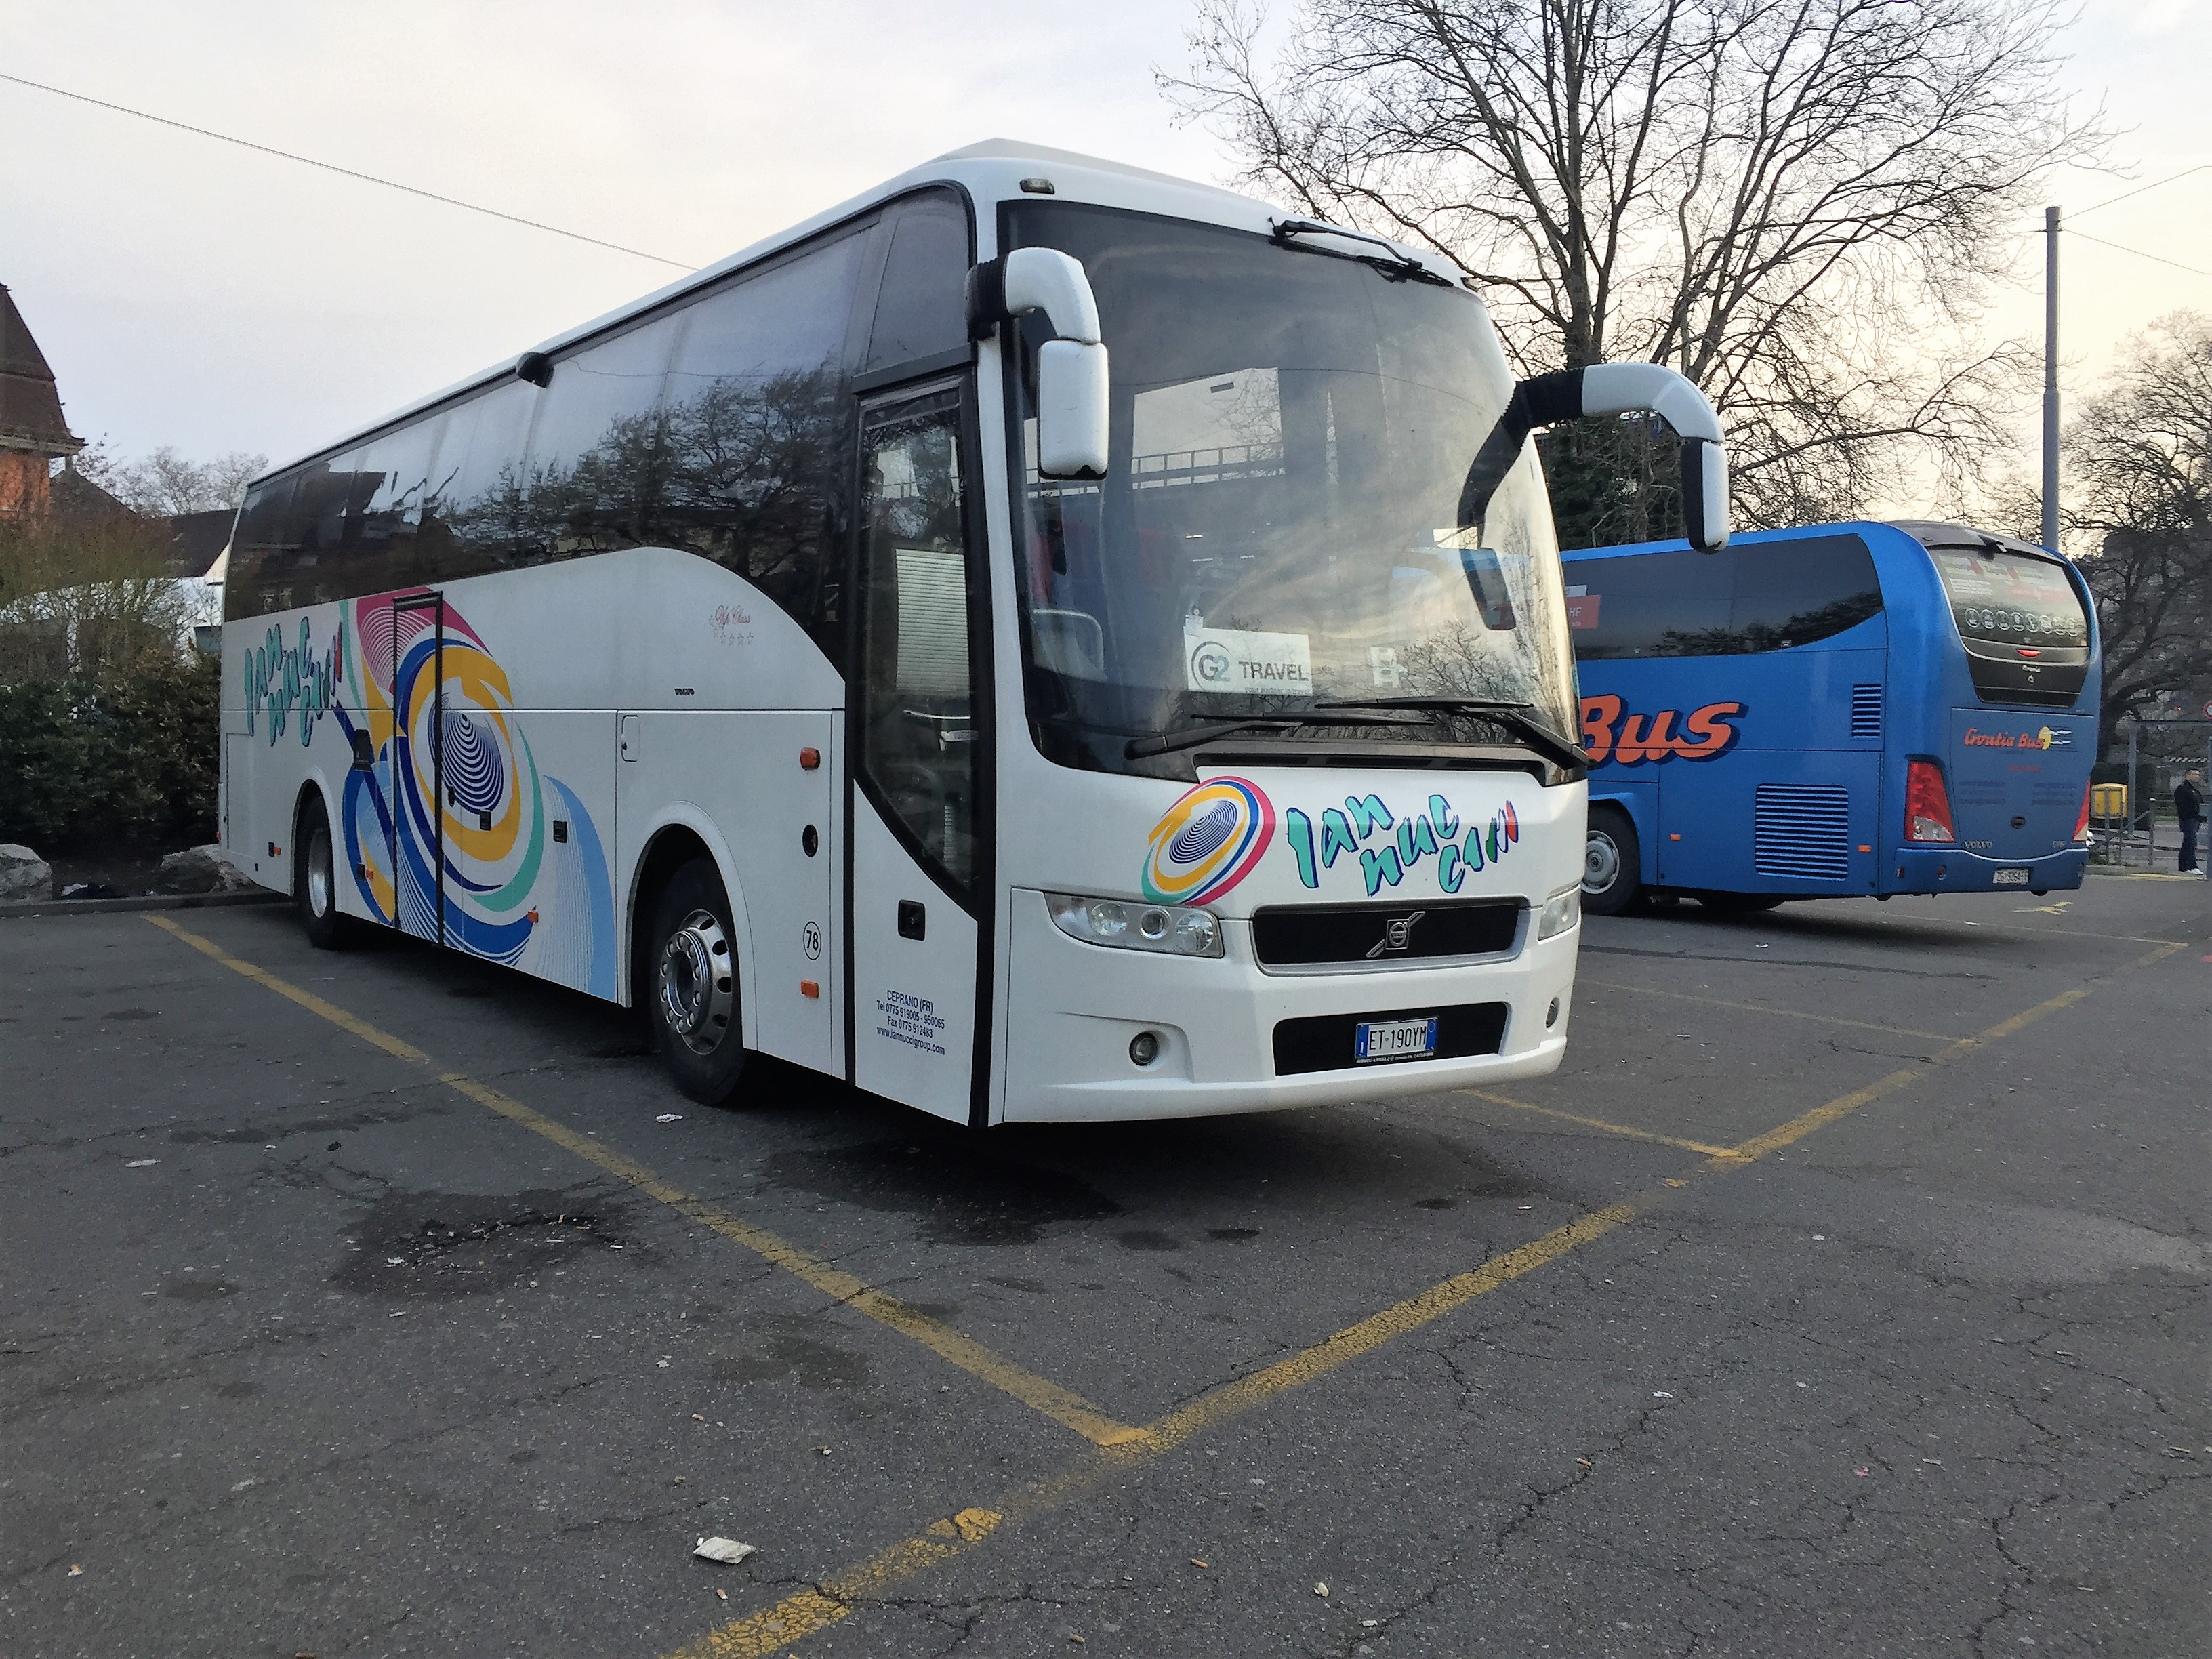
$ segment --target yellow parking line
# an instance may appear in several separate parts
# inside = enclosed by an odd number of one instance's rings
[[[1972,1036],[1957,1039],[1919,1066],[1899,1069],[1858,1091],[1842,1096],[1740,1145],[1727,1154],[1730,1165],[1759,1158],[1789,1145],[1926,1075],[1926,1066],[1949,1065],[2045,1018],[2086,999],[2094,990],[2094,983],[2086,983],[2057,994],[2036,1006]],[[2179,943],[2168,943],[2124,966],[2119,971],[2130,972],[2158,962],[2184,948]],[[1714,1167],[1727,1167],[1716,1158]]]
[[[1736,1155],[1729,1149],[1528,1103],[1481,1090],[1466,1089],[1457,1092],[1526,1112],[1548,1116],[1612,1134],[1663,1145],[1710,1157],[1732,1158]]]
[[[1076,1394],[1006,1359],[959,1332],[764,1230],[669,1182],[648,1168],[461,1072],[443,1069],[427,1054],[327,1001],[224,951],[213,942],[158,914],[143,917],[221,964],[253,981],[387,1054],[431,1071],[441,1084],[569,1152],[723,1237],[734,1241],[830,1297],[921,1344],[951,1363],[1097,1445],[1109,1448],[1142,1439],[1143,1431],[1112,1419]]]
[[[921,1536],[903,1540],[856,1568],[721,1627],[666,1656],[665,1659],[761,1659],[850,1615],[857,1604],[976,1546],[1014,1522],[1046,1511],[1124,1471],[1155,1460],[1196,1435],[1298,1387],[1623,1226],[1689,1183],[1675,1178],[1649,1194],[1583,1216],[1486,1264],[1398,1303],[1283,1360],[1208,1391],[1194,1402],[1151,1425],[1127,1442],[1092,1454],[1038,1483],[1009,1492],[989,1507],[931,1523]],[[1927,1074],[1929,1065],[1948,1065],[2087,997],[2094,985],[2085,983],[1950,1045],[1918,1067],[1900,1070],[1730,1149],[1711,1148],[1705,1175],[1735,1170],[1793,1143]],[[2115,971],[2133,971],[2185,947],[2171,943]],[[961,1527],[961,1516],[987,1516],[988,1523]]]
[[[1955,1040],[1952,1035],[1860,1021],[1831,1015],[1764,1005],[1758,1005],[1621,982],[1601,981],[1579,974],[1577,978],[1577,986],[1588,986],[1727,1009],[1837,1025],[1887,1035],[1901,1035],[1947,1043]]]

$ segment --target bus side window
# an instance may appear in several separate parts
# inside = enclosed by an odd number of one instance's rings
[[[224,589],[224,620],[238,620],[278,608],[268,601],[271,590],[284,580],[294,546],[291,508],[299,478],[294,472],[264,482],[248,493],[233,536]]]
[[[521,562],[533,565],[654,542],[669,471],[661,404],[664,382],[685,316],[680,311],[600,341],[556,363],[550,385],[539,394],[515,505],[516,552]]]
[[[863,227],[716,291],[687,307],[688,326],[670,370],[665,405],[665,486],[659,507],[659,539],[711,559],[750,581],[800,624],[834,664],[843,665],[842,576],[847,545],[852,453],[847,335],[868,238]]]
[[[434,586],[510,567],[514,563],[514,502],[523,467],[524,447],[541,392],[532,385],[513,380],[471,397],[446,411],[438,423],[416,533],[413,583]]]
[[[1881,611],[1882,605],[1878,580],[1866,544],[1855,536],[1819,537],[1744,550],[1738,564],[1730,622],[1733,650],[1741,653],[1788,648],[1832,636]]]
[[[866,374],[970,350],[965,313],[965,276],[973,263],[968,213],[959,198],[941,189],[910,198],[900,205],[861,374]]]
[[[958,453],[959,395],[950,391],[872,410],[864,416],[864,512],[860,575],[860,704],[856,760],[862,774],[923,851],[959,887],[971,880],[975,866],[975,785],[981,733],[975,719],[969,629],[969,574]]]

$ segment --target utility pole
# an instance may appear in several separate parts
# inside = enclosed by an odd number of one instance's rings
[[[2055,205],[2046,207],[2045,219],[2046,249],[2045,369],[2043,399],[2041,538],[2045,545],[2056,550],[2058,544],[2059,453],[2058,303],[2060,209]]]

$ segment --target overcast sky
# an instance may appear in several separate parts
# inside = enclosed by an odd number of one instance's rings
[[[1118,0],[1111,5],[937,0],[931,5],[690,0],[651,6],[560,0],[529,3],[143,4],[0,0],[0,70],[702,264],[933,155],[988,136],[1011,136],[1212,180],[1233,171],[1227,151],[1203,131],[1177,127],[1153,82],[1154,66],[1181,67],[1188,0]],[[246,448],[281,460],[667,281],[662,267],[0,82],[0,270],[55,368],[73,428],[128,456],[169,443],[196,457]],[[2112,155],[2132,177],[2071,176],[2055,181],[2051,199],[2080,208],[2212,159],[2212,0],[2086,0],[2067,95],[2130,128]],[[2212,280],[2072,238],[2062,293],[2069,385],[2087,386],[2126,334],[2179,307],[2212,311]],[[2212,171],[2087,217],[2081,231],[2212,270]],[[1995,308],[1991,330],[2040,337],[2040,252],[2033,223],[2022,224],[2021,284]]]

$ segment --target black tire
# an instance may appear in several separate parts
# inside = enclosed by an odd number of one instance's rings
[[[1693,895],[1703,908],[1722,914],[1748,914],[1771,910],[1785,902],[1782,896],[1717,891],[1698,891]]]
[[[1582,904],[1585,913],[1607,916],[1621,914],[1636,904],[1644,890],[1640,878],[1640,845],[1632,820],[1617,807],[1601,804],[1589,809]]]
[[[702,857],[679,866],[664,886],[654,907],[639,999],[646,1005],[656,1045],[682,1093],[702,1104],[721,1105],[733,1095],[748,1061],[738,1013],[738,978],[731,908],[714,865]]]
[[[294,896],[307,938],[313,946],[327,951],[346,948],[356,936],[349,920],[340,913],[334,844],[325,810],[319,795],[311,797],[301,813],[295,834]]]

